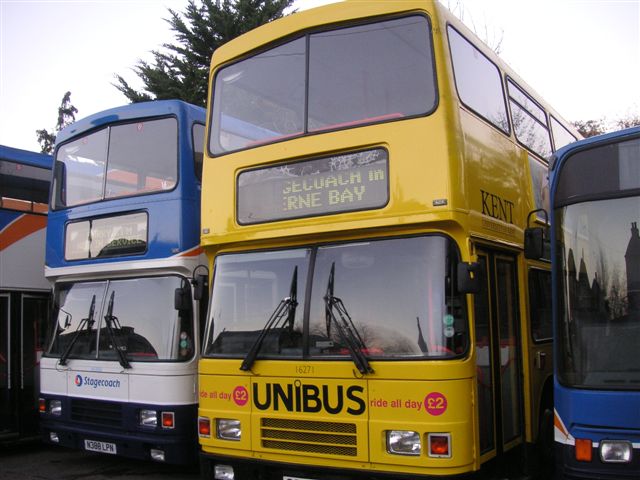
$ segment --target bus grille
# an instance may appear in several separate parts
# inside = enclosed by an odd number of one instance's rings
[[[122,404],[120,403],[80,399],[72,399],[71,404],[71,419],[79,422],[91,424],[113,426],[121,426],[122,420]]]
[[[353,457],[357,455],[357,446],[356,425],[351,423],[342,423],[266,418],[261,418],[261,439],[263,448],[292,451]]]

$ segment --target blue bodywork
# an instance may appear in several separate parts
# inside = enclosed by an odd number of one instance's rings
[[[556,439],[555,446],[556,454],[557,478],[568,479],[578,478],[585,479],[640,479],[640,385],[634,390],[609,390],[589,388],[576,388],[563,385],[559,380],[558,372],[559,346],[556,341],[554,356],[556,360],[554,382],[554,399],[556,430]],[[559,259],[555,206],[556,195],[562,174],[563,166],[569,157],[581,151],[613,143],[618,143],[640,136],[640,126],[616,132],[593,137],[570,144],[557,151],[550,161],[549,177],[551,193],[551,242],[553,265],[552,285],[553,293],[554,338],[558,339],[561,311],[559,289],[563,274],[560,270],[563,266]],[[632,443],[633,449],[631,463],[606,463],[601,460],[598,446],[604,440],[624,440]],[[575,438],[592,440],[593,445],[591,462],[576,460],[574,443]],[[566,436],[558,433],[558,429],[565,432]],[[609,355],[615,356],[617,352],[611,351]]]

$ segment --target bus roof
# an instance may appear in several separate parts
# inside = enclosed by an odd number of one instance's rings
[[[156,100],[158,101],[143,102],[121,106],[99,112],[79,120],[68,126],[59,132],[56,139],[56,144],[62,143],[70,138],[89,131],[106,124],[148,117],[155,117],[167,115],[173,115],[180,112],[188,117],[200,117],[204,118],[205,108],[195,106],[180,100]]]
[[[584,149],[590,148],[597,145],[607,143],[613,141],[623,141],[627,137],[631,137],[640,134],[640,126],[636,126],[630,128],[586,138],[576,142],[571,143],[557,150],[552,156],[549,163],[550,170],[554,170],[559,161],[572,154]]]
[[[34,152],[26,150],[0,145],[0,160],[4,160],[27,165],[49,169],[52,167],[52,156],[47,154]]]
[[[423,10],[430,11],[445,22],[453,26],[469,38],[475,38],[474,46],[479,49],[494,63],[500,66],[504,73],[513,80],[557,119],[564,121],[564,127],[568,124],[563,117],[504,60],[472,31],[441,2],[434,0],[404,0],[400,2],[364,2],[360,0],[341,0],[343,1],[328,4],[293,13],[262,25],[247,32],[218,47],[214,52],[210,66],[210,74],[221,65],[234,62],[248,55],[256,53],[266,45],[271,45],[288,38],[294,38],[310,30],[321,30],[325,25],[334,26],[341,24],[347,25],[357,19],[365,20],[391,14],[409,14]],[[580,136],[576,129],[571,128],[571,133]]]

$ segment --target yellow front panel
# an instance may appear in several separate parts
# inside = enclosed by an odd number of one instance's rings
[[[216,418],[235,419],[242,421],[242,438],[238,442],[216,439],[215,428],[210,438],[200,438],[204,452],[233,456],[244,455],[265,460],[312,465],[319,462],[347,468],[392,472],[453,474],[473,470],[476,463],[475,448],[473,385],[472,377],[453,380],[428,380],[430,371],[440,377],[443,371],[463,374],[469,371],[469,363],[453,362],[449,365],[441,363],[383,362],[374,363],[376,373],[363,378],[356,378],[352,362],[256,362],[252,374],[239,372],[240,359],[211,361],[203,358],[200,365],[200,415],[211,418],[213,426]],[[388,453],[386,438],[389,430],[409,430],[419,432],[422,442],[422,450],[419,456],[407,456]],[[451,458],[430,458],[427,451],[428,433],[443,433],[451,436]],[[397,381],[398,372],[411,379]]]

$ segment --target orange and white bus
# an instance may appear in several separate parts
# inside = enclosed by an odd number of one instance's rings
[[[552,353],[549,261],[525,258],[523,233],[527,225],[546,224],[546,218],[535,211],[545,206],[547,158],[558,147],[575,140],[578,134],[448,10],[437,2],[410,0],[399,2],[347,1],[297,13],[256,29],[217,49],[212,60],[202,198],[201,241],[210,261],[211,291],[207,328],[199,369],[199,432],[203,477],[221,479],[267,478],[294,479],[453,476],[480,470],[486,462],[542,444],[541,450],[552,451]]]
[[[0,446],[38,437],[38,415],[39,371],[46,333],[46,321],[51,301],[51,289],[44,273],[45,240],[47,224],[47,205],[53,160],[50,155],[0,145]]]

